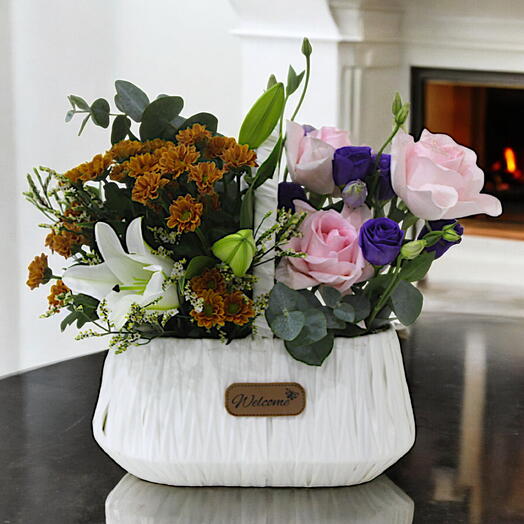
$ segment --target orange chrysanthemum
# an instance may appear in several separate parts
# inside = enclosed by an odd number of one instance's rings
[[[232,293],[227,295],[224,299],[224,316],[226,321],[231,322],[237,325],[243,325],[250,321],[249,320],[255,316],[255,311],[253,305],[253,301],[239,291],[235,291]]]
[[[205,291],[209,290],[218,293],[223,293],[226,287],[224,278],[216,268],[215,268],[205,270],[200,276],[193,277],[190,282],[191,289],[198,295]]]
[[[143,153],[150,153],[158,151],[160,149],[168,149],[176,146],[174,143],[170,141],[161,139],[160,138],[156,138],[143,143],[141,151]]]
[[[169,207],[170,216],[167,219],[167,225],[171,228],[177,228],[180,233],[195,231],[199,226],[201,222],[201,217],[203,209],[203,205],[195,200],[190,194],[178,197]]]
[[[236,144],[227,149],[222,153],[221,157],[224,162],[226,169],[238,168],[247,166],[256,167],[256,155],[255,151],[249,149],[247,144],[242,145]]]
[[[176,138],[179,143],[187,145],[193,145],[205,142],[212,137],[212,133],[206,129],[206,126],[197,123],[190,127],[182,130],[177,133]]]
[[[58,232],[53,231],[48,234],[45,240],[45,245],[51,249],[51,251],[57,253],[65,258],[69,258],[72,254],[73,247],[83,245],[85,240],[83,236],[66,230]]]
[[[108,168],[112,160],[111,156],[107,154],[105,155],[98,154],[89,162],[84,163],[66,172],[64,176],[73,182],[81,181],[85,182],[98,179]]]
[[[41,255],[35,257],[31,262],[28,267],[28,278],[26,283],[30,289],[35,289],[40,285],[46,283],[49,279],[51,275],[51,272],[48,266],[48,261],[46,255],[42,253]]]
[[[160,189],[170,182],[169,180],[162,178],[161,174],[153,172],[147,173],[137,179],[132,190],[132,200],[147,205],[151,200],[155,200],[158,198]]]
[[[195,182],[199,191],[203,193],[208,193],[212,191],[214,185],[217,181],[221,180],[224,174],[224,170],[219,169],[214,162],[202,162],[189,168],[188,180]]]
[[[159,163],[165,174],[169,175],[173,178],[179,177],[183,172],[187,171],[192,164],[197,161],[200,155],[194,146],[191,145],[187,146],[183,144],[164,150],[160,157]]]
[[[202,292],[201,298],[203,298],[204,303],[201,311],[192,310],[190,313],[191,317],[196,321],[198,326],[210,329],[217,326],[223,326],[225,322],[224,313],[224,300],[221,295],[211,290],[206,290]]]
[[[55,284],[51,286],[50,293],[48,296],[48,302],[51,307],[59,308],[64,306],[63,297],[67,293],[71,290],[64,284],[62,280],[58,280]]]
[[[124,140],[119,142],[112,146],[108,153],[115,161],[120,162],[124,161],[131,157],[143,152],[143,146],[142,142],[133,140]]]
[[[159,159],[157,155],[149,153],[144,153],[146,154],[137,155],[130,158],[128,162],[127,171],[128,176],[135,178],[137,178],[146,174],[149,173],[161,172],[161,168],[158,162]]]
[[[123,181],[128,175],[129,167],[129,160],[120,164],[114,165],[111,169],[109,177],[111,180],[119,182]]]
[[[220,136],[215,136],[210,138],[206,146],[206,156],[209,158],[213,158],[221,156],[225,151],[227,149],[236,145],[237,143],[235,139],[230,137]]]

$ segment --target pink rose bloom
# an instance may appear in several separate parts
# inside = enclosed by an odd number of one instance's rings
[[[406,204],[409,210],[415,215],[426,220],[453,219],[481,213],[497,216],[502,212],[500,201],[492,195],[479,194],[484,184],[484,172],[476,165],[477,157],[473,151],[456,143],[451,137],[443,134],[433,134],[426,130],[422,132],[419,142],[415,142],[413,138],[401,130],[393,140],[391,155],[391,180],[394,191]]]
[[[350,294],[352,284],[368,279],[373,273],[373,269],[364,258],[358,243],[358,235],[360,227],[367,219],[371,218],[371,211],[365,206],[352,210],[346,207],[341,214],[334,210],[322,211],[317,211],[303,201],[295,200],[294,202],[297,212],[307,211],[308,215],[301,226],[302,238],[292,238],[285,248],[300,252],[308,253],[305,258],[297,258],[289,257],[283,258],[276,270],[276,279],[293,289],[302,289],[320,284],[324,284],[335,288],[343,294]]]
[[[288,120],[287,125],[286,146],[287,166],[293,182],[300,184],[310,190],[320,194],[333,194],[335,187],[332,175],[332,161],[335,150],[341,147],[351,145],[349,140],[348,133],[333,127],[323,127],[310,132],[306,135],[303,126]]]

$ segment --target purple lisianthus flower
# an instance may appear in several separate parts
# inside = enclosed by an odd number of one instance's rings
[[[397,222],[385,217],[368,219],[362,226],[359,233],[359,245],[362,250],[365,259],[372,264],[376,266],[380,266],[390,264],[396,259],[401,249],[404,233],[400,228]]]
[[[368,194],[366,185],[364,181],[358,179],[349,182],[344,188],[342,192],[342,197],[345,205],[351,208],[357,208],[363,205],[366,200]]]
[[[395,195],[391,182],[391,174],[390,170],[391,160],[391,155],[387,154],[382,154],[380,158],[378,166],[377,166],[379,175],[377,189],[377,200],[384,201],[392,199]],[[372,160],[373,166],[376,161],[376,155],[372,155]]]
[[[371,154],[371,148],[366,146],[345,146],[335,150],[333,161],[333,178],[336,186],[342,187],[352,180],[363,179],[369,172],[372,165]]]
[[[292,182],[281,182],[278,186],[278,208],[282,208],[295,212],[295,207],[293,201],[297,199],[302,200],[306,202],[308,201],[304,188],[300,185]]]
[[[304,130],[304,135],[307,135],[312,132],[316,130],[316,129],[314,126],[307,124],[302,125],[302,126]]]
[[[461,242],[462,238],[455,241],[451,241],[441,238],[438,242],[431,246],[425,248],[425,251],[430,252],[435,252],[435,259],[439,258],[451,247]],[[462,225],[457,221],[453,219],[449,219],[447,220],[443,220],[429,221],[429,225],[432,231],[440,231],[447,225],[455,223],[453,229],[458,235],[462,236],[464,229]],[[418,235],[419,240],[431,231],[425,225]]]

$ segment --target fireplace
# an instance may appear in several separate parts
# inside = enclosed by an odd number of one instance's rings
[[[412,132],[417,138],[423,128],[448,134],[458,142],[475,150],[478,155],[478,163],[486,175],[485,192],[492,194],[501,200],[504,212],[502,216],[496,218],[480,215],[466,220],[468,233],[492,236],[524,239],[524,132],[522,126],[524,119],[524,74],[520,74],[444,69],[412,68],[411,75],[412,118],[411,125]]]

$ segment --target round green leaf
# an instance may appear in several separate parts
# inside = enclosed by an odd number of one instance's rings
[[[328,286],[322,285],[319,289],[320,294],[326,305],[333,308],[337,305],[341,298],[341,293],[336,289],[332,287]]]
[[[313,344],[327,335],[327,322],[326,317],[321,310],[311,309],[303,311],[305,318],[305,323],[303,328],[299,335],[289,343],[296,346]]]
[[[362,295],[348,295],[343,298],[343,302],[348,304],[352,306],[354,310],[355,316],[353,322],[359,322],[364,319],[368,317],[371,311],[371,307],[369,299],[366,295],[360,294]]]
[[[339,319],[349,323],[354,322],[355,318],[355,310],[350,304],[346,303],[341,303],[334,308],[333,312],[335,316]]]
[[[149,100],[146,94],[139,88],[130,82],[122,80],[116,80],[115,85],[117,93],[115,96],[115,103],[118,109],[130,116],[135,122],[140,122],[145,108],[149,105]]]
[[[265,313],[267,319],[270,325],[273,319],[281,315],[284,310],[289,312],[308,309],[308,301],[297,291],[291,289],[281,282],[276,282],[270,293],[269,298],[268,306]]]
[[[114,144],[120,141],[125,139],[130,129],[131,125],[131,121],[127,116],[123,115],[118,115],[113,122],[111,134],[111,143]]]
[[[140,127],[140,136],[142,140],[150,140],[156,138],[167,138],[166,134],[172,134],[175,130],[170,122],[181,112],[183,105],[183,98],[176,96],[168,96],[156,100],[149,104],[145,109],[142,116],[142,121]]]
[[[179,130],[188,128],[197,123],[206,126],[206,129],[213,133],[216,133],[218,126],[218,119],[214,115],[205,112],[201,112],[191,116],[184,121],[178,128]]]
[[[304,327],[305,318],[303,313],[299,311],[291,311],[274,318],[271,324],[271,329],[276,336],[284,340],[291,340],[295,339]]]
[[[394,311],[399,321],[406,326],[412,324],[418,317],[422,309],[423,301],[423,297],[419,290],[410,283],[404,280],[400,280],[397,286],[391,294],[391,303]]]
[[[305,345],[296,345],[288,341],[285,342],[286,349],[293,358],[308,365],[316,366],[320,366],[331,352],[333,347],[334,339],[334,335],[330,333],[321,339],[311,344]]]
[[[109,119],[110,108],[109,104],[104,98],[99,98],[92,104],[90,109],[92,117],[93,123],[98,126],[105,128],[109,126],[110,117]]]

